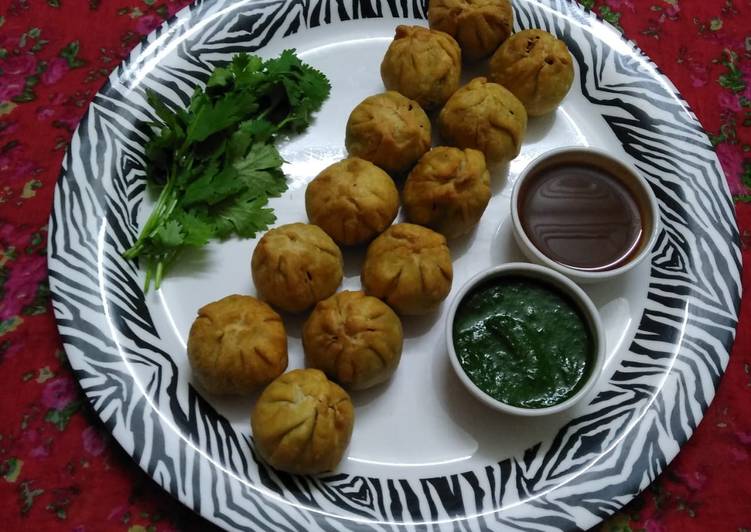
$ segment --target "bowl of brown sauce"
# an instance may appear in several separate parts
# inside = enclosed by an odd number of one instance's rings
[[[521,174],[514,187],[511,200],[511,214],[514,237],[525,255],[532,261],[549,267],[581,283],[591,283],[610,279],[633,268],[645,258],[653,247],[658,234],[659,212],[656,199],[649,184],[634,168],[604,151],[589,147],[567,147],[550,151],[533,160]]]

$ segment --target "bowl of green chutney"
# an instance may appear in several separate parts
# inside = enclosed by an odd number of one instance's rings
[[[488,269],[474,276],[461,288],[450,307],[446,324],[446,335],[451,365],[466,388],[478,399],[489,406],[502,412],[525,416],[549,415],[567,409],[588,395],[602,372],[606,353],[605,334],[598,311],[586,293],[570,279],[548,267],[526,263],[510,263]]]

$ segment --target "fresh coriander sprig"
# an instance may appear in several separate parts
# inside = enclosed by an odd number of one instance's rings
[[[226,67],[215,68],[204,88],[196,88],[187,109],[169,109],[155,92],[147,91],[147,100],[159,119],[152,123],[154,134],[145,147],[148,182],[161,189],[155,205],[135,242],[122,256],[129,259],[139,258],[144,261],[146,272],[145,291],[153,281],[157,289],[169,267],[186,247],[201,247],[214,238],[223,239],[233,235],[252,237],[276,221],[272,209],[266,207],[269,198],[281,195],[288,188],[281,168],[283,161],[273,142],[279,134],[300,132],[310,124],[313,115],[330,93],[330,84],[324,75],[301,61],[292,50],[285,50],[279,57],[265,61],[256,55],[237,54]]]

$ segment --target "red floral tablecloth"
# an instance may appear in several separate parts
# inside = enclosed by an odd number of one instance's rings
[[[50,305],[46,266],[46,226],[62,157],[79,119],[106,77],[140,39],[188,2],[177,0],[1,0],[0,5],[0,305],[0,467],[0,529],[94,531],[211,530],[212,526],[172,499],[147,477],[108,435],[78,389],[63,354]],[[751,179],[751,0],[588,0],[583,2],[638,43],[673,81],[694,110],[714,143],[734,195],[743,249],[745,287],[750,283]],[[658,480],[619,513],[602,525],[603,530],[700,530],[733,531],[751,530],[751,295],[743,299],[736,343],[718,393],[696,433]]]

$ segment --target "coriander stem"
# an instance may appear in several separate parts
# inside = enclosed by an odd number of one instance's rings
[[[155,289],[159,289],[163,275],[164,271],[164,264],[162,260],[160,259],[158,263],[157,262],[155,277]]]
[[[163,216],[164,206],[168,198],[172,196],[173,186],[173,179],[168,178],[168,182],[162,190],[155,206],[143,227],[135,243],[122,255],[126,258],[133,258],[139,255],[143,250],[145,240],[149,238],[158,226],[159,219]]]
[[[152,275],[152,269],[151,264],[149,264],[146,269],[146,275],[144,283],[144,293],[148,292],[150,286]]]
[[[155,206],[150,214],[133,246],[123,253],[124,258],[131,259],[140,255],[144,248],[144,242],[151,237],[159,225],[159,220],[171,214],[178,201],[174,190],[175,177],[177,173],[177,162],[173,159],[171,172],[167,177],[166,185],[161,190]],[[165,215],[165,205],[170,197],[172,199]]]

